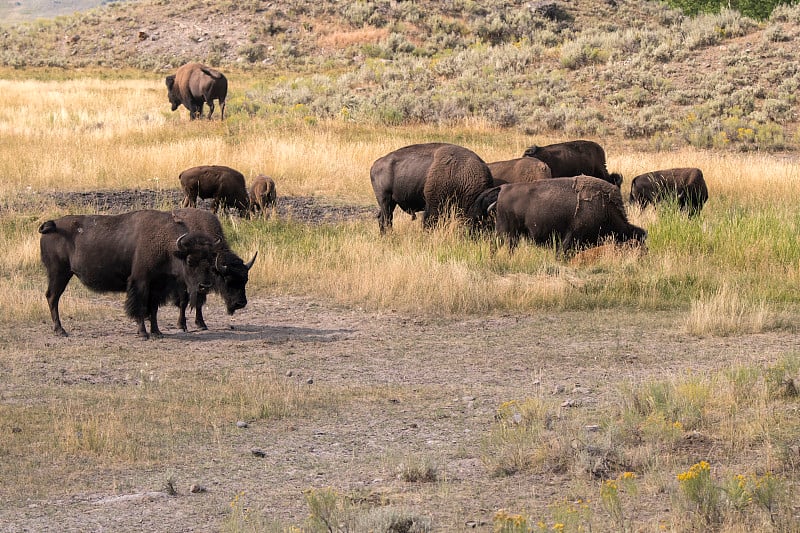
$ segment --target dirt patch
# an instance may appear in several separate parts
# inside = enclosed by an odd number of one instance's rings
[[[443,319],[343,308],[312,299],[255,294],[247,308],[230,318],[212,296],[205,315],[211,330],[182,333],[174,328],[172,310],[165,307],[162,321],[165,339],[138,341],[134,325],[123,317],[121,296],[96,297],[105,309],[94,318],[63,317],[71,336],[63,339],[50,336],[50,323],[20,324],[0,335],[0,373],[5,384],[1,399],[6,404],[48,402],[40,391],[92,386],[111,394],[151,382],[167,387],[178,376],[273,375],[311,391],[317,388],[345,393],[354,399],[292,418],[252,420],[240,428],[235,419],[197,422],[196,437],[182,444],[176,457],[128,466],[75,457],[54,468],[46,456],[29,476],[55,476],[48,488],[32,494],[19,483],[0,485],[0,518],[4,531],[219,531],[231,517],[233,502],[241,502],[254,519],[301,525],[309,514],[303,490],[330,487],[371,509],[402,509],[431,521],[434,531],[491,530],[493,513],[502,508],[547,518],[554,503],[593,500],[597,517],[602,517],[592,474],[572,475],[557,471],[496,476],[487,467],[481,448],[502,402],[536,396],[560,406],[560,416],[580,411],[589,424],[601,425],[600,414],[620,401],[620,387],[626,382],[661,379],[737,365],[775,361],[796,349],[799,336],[782,332],[726,338],[699,338],[684,334],[679,313],[614,311],[547,313]],[[655,494],[636,512],[635,523],[650,531],[671,518],[669,504]],[[28,464],[37,450],[16,448],[13,441],[31,430],[24,421],[0,428],[6,464],[24,455]],[[431,460],[439,474],[435,482],[407,482],[398,475],[399,466],[410,457]],[[605,430],[587,432],[581,445],[601,444]],[[164,494],[166,480],[173,482],[174,494]],[[704,459],[714,455],[714,446],[704,447]]]
[[[149,189],[131,189],[127,190],[59,191],[48,192],[15,200],[14,207],[19,210],[27,210],[32,208],[34,204],[45,202],[65,209],[87,207],[100,213],[121,213],[137,209],[169,209],[181,205],[184,197],[183,192],[176,189],[159,190]],[[280,196],[277,201],[276,214],[280,217],[310,224],[331,223],[361,219],[375,218],[378,207],[368,207],[343,203],[333,203],[328,200],[313,197],[297,196]],[[197,207],[211,208],[211,200],[200,200]],[[230,210],[230,214],[236,214],[235,210]]]

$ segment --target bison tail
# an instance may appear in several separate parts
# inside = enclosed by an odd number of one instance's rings
[[[39,225],[38,232],[42,234],[52,233],[56,231],[57,228],[55,223],[53,220],[49,220]]]
[[[206,67],[202,67],[201,70],[203,72],[211,77],[215,79],[220,79],[224,76],[223,75],[220,71],[210,68]]]

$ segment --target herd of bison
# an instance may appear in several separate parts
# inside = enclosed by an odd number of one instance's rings
[[[243,174],[227,166],[207,165],[185,169],[179,177],[184,194],[183,207],[172,211],[138,210],[116,215],[69,215],[40,224],[41,259],[48,275],[47,298],[55,334],[65,336],[59,313],[59,300],[73,275],[94,292],[126,292],[125,309],[128,316],[136,321],[139,337],[161,336],[157,320],[158,308],[172,301],[179,309],[179,327],[186,332],[186,307],[194,307],[196,327],[207,330],[201,310],[210,291],[220,294],[230,315],[247,304],[245,289],[256,256],[246,263],[230,249],[216,214],[220,208],[233,208],[242,216],[266,215],[276,207],[276,183],[268,176],[258,174],[247,188]],[[422,225],[428,229],[453,208],[477,235],[493,233],[512,250],[524,236],[538,244],[554,243],[561,253],[599,244],[606,239],[622,242],[644,243],[647,231],[629,223],[620,190],[622,175],[608,172],[604,149],[593,141],[577,140],[529,148],[517,159],[487,163],[466,147],[445,143],[411,144],[377,159],[370,168],[370,179],[380,211],[378,217],[381,234],[390,230],[396,206],[413,216],[422,211]],[[700,168],[678,168],[648,172],[632,179],[629,203],[642,206],[661,201],[675,202],[690,216],[698,215],[709,194]],[[220,72],[192,62],[165,79],[173,111],[182,105],[188,108],[192,119],[201,117],[204,103],[209,105],[209,119],[218,99],[223,119],[228,82]],[[196,208],[197,198],[213,200],[212,212]]]

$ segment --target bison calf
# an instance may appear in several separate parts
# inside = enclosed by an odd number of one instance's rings
[[[219,102],[221,119],[224,119],[225,106],[228,84],[226,77],[217,70],[198,63],[187,63],[177,69],[176,74],[167,76],[165,80],[168,91],[168,98],[174,112],[182,104],[190,111],[190,120],[202,117],[202,110],[205,102],[209,108],[208,120],[212,117],[215,107],[213,102],[216,98]]]
[[[697,168],[674,168],[645,173],[634,178],[631,185],[630,202],[636,203],[643,208],[652,203],[672,200],[677,201],[679,208],[694,217],[699,214],[708,198],[708,190],[701,170]]]
[[[249,209],[248,195],[243,174],[227,166],[213,165],[206,165],[189,168],[183,171],[179,177],[185,196],[182,207],[196,207],[198,195],[201,199],[213,198],[212,210],[215,214],[220,207],[233,207],[239,211],[240,216],[245,217]]]
[[[539,244],[546,244],[555,241],[560,252],[571,251],[584,246],[593,246],[610,237],[618,242],[635,241],[644,242],[646,231],[629,223],[619,189],[606,181],[587,176],[577,176],[569,178],[556,178],[528,183],[510,183],[488,190],[476,201],[474,214],[483,217],[496,216],[496,233],[507,240],[510,248],[516,247],[520,238],[524,236]]]
[[[256,212],[260,210],[262,216],[268,216],[267,207],[274,211],[276,207],[276,186],[274,180],[268,176],[261,174],[254,178],[248,191],[251,217],[255,216]]]

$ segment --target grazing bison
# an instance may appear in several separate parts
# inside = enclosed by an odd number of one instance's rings
[[[650,172],[635,177],[631,183],[630,202],[637,203],[643,208],[649,204],[661,201],[676,200],[680,208],[691,216],[698,215],[708,198],[708,190],[701,170],[697,168],[675,168]]]
[[[267,207],[274,211],[276,204],[276,186],[274,181],[271,177],[260,174],[254,178],[248,190],[251,217],[255,215],[257,211],[261,211],[262,216],[268,216]]]
[[[216,237],[203,232],[191,232],[185,225],[176,223],[170,213],[151,210],[141,210],[118,215],[70,215],[45,222],[39,226],[41,258],[48,274],[48,286],[46,294],[56,335],[67,336],[60,320],[58,305],[60,298],[73,275],[91,290],[101,292],[127,292],[125,307],[127,314],[137,322],[139,335],[147,339],[148,335],[144,322],[147,317],[150,322],[150,336],[161,337],[157,322],[158,307],[179,290],[186,291],[193,303],[213,285],[212,267],[220,242]]]
[[[526,236],[538,244],[546,244],[555,239],[560,251],[571,251],[587,245],[596,245],[607,237],[611,237],[618,242],[633,240],[644,242],[646,231],[628,222],[620,192],[617,187],[597,178],[586,176],[577,176],[568,178],[556,178],[528,183],[514,183],[502,185],[485,192],[475,204],[484,206],[482,212],[473,211],[474,215],[487,218],[493,213],[496,218],[496,233],[507,239],[511,249],[515,248],[521,236]]]
[[[553,177],[550,167],[540,160],[534,157],[523,157],[510,160],[487,163],[493,178],[494,185],[497,186],[507,183],[524,182],[530,182],[542,179],[548,179]]]
[[[172,214],[176,223],[183,224],[192,231],[207,233],[220,240],[217,253],[213,263],[213,290],[219,293],[225,303],[228,314],[233,315],[235,311],[243,308],[247,305],[246,286],[249,278],[248,274],[257,256],[257,252],[247,264],[229,248],[219,219],[213,214],[204,209],[175,209]],[[186,316],[186,309],[190,301],[190,296],[186,290],[177,292],[174,299],[180,310],[179,314],[178,325],[183,331],[187,331]],[[195,314],[195,323],[201,331],[208,329],[203,317],[202,308],[206,299],[206,293],[199,294],[194,302]]]
[[[393,211],[397,205],[409,214],[423,210],[423,226],[431,228],[450,205],[463,213],[471,206],[478,195],[492,185],[491,173],[483,160],[468,148],[446,143],[427,143],[410,145],[391,152],[375,161],[370,170],[371,183],[380,209],[379,222],[381,234],[392,228]]]
[[[214,69],[198,63],[187,63],[177,69],[176,74],[167,76],[165,80],[168,91],[168,98],[174,112],[182,104],[190,111],[190,120],[201,117],[204,103],[208,104],[209,110],[208,119],[210,120],[215,108],[213,100],[219,100],[221,120],[224,119],[225,103],[228,85],[226,77],[220,72]]]
[[[580,175],[593,176],[613,184],[619,187],[622,182],[622,175],[618,173],[609,173],[606,166],[606,156],[602,147],[594,141],[576,140],[542,146],[534,145],[525,150],[523,157],[534,157],[542,161],[550,167],[553,177],[570,177]]]
[[[235,207],[243,218],[249,210],[248,194],[243,174],[227,166],[213,165],[204,165],[190,168],[183,171],[179,177],[185,196],[182,207],[196,207],[198,195],[201,199],[213,198],[212,210],[215,214],[220,207]]]

